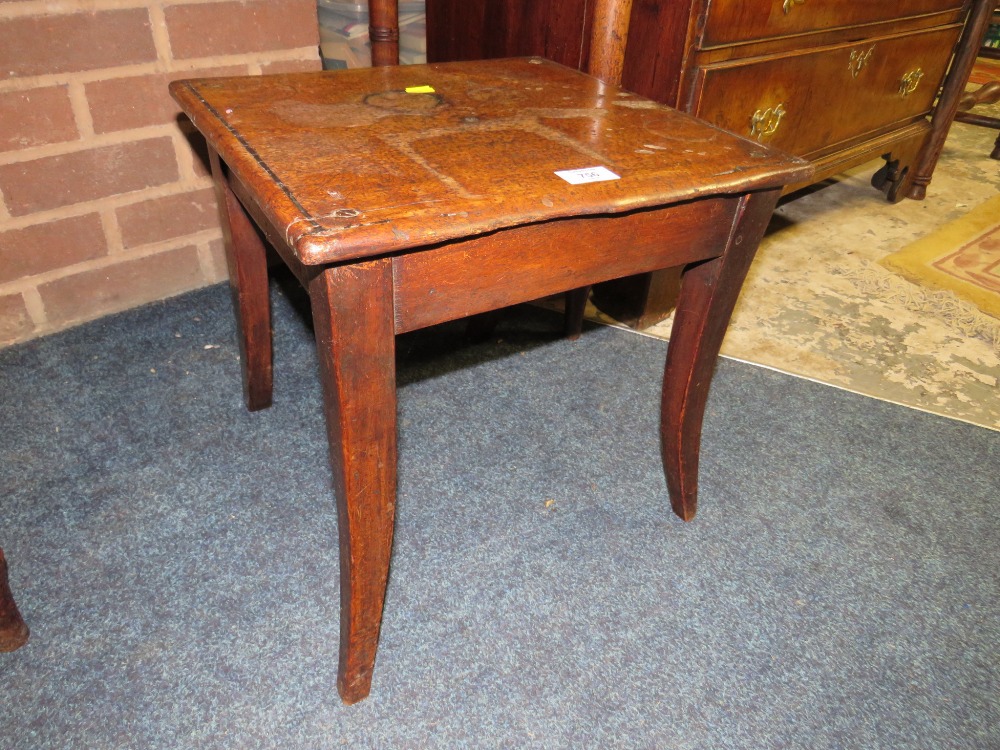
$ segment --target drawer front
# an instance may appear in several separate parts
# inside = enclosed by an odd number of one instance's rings
[[[926,14],[961,9],[965,4],[964,0],[908,0],[904,2],[892,2],[888,0],[710,0],[701,47],[708,47],[832,29],[861,24],[889,21]]]
[[[698,70],[693,113],[718,126],[800,156],[812,156],[838,143],[915,119],[929,112],[943,78],[962,27],[957,25],[900,36],[873,38],[857,44],[821,48],[810,52],[707,66]]]

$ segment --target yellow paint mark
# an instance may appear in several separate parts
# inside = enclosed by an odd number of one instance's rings
[[[405,92],[409,94],[420,94],[435,93],[435,89],[428,85],[421,85],[419,86],[413,86],[405,88]]]

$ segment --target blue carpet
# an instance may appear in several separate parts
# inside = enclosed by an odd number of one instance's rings
[[[545,311],[517,308],[487,343],[467,343],[460,324],[400,338],[400,489],[395,550],[372,696],[348,708],[337,699],[338,592],[336,530],[311,332],[293,300],[276,289],[276,390],[273,408],[253,415],[244,410],[228,292],[214,287],[0,352],[0,541],[11,567],[11,583],[33,635],[26,648],[0,656],[0,749],[67,748],[810,748],[1000,748],[1000,435],[738,363],[721,361],[705,418],[700,515],[688,525],[670,515],[658,455],[656,407],[665,343],[608,328],[589,329],[576,344],[559,339],[560,320]]]

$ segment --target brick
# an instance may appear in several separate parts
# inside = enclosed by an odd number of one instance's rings
[[[219,227],[219,216],[213,188],[206,189],[158,198],[118,208],[117,216],[124,246],[130,248],[192,234],[201,231]]]
[[[14,295],[0,295],[0,346],[12,343],[26,336],[33,331],[34,327],[22,297],[19,293]]]
[[[263,74],[274,74],[317,71],[322,69],[322,63],[318,56],[313,60],[301,60],[277,61],[261,64],[261,70]]]
[[[319,42],[316,0],[284,0],[278,3],[271,0],[254,0],[243,2],[222,2],[167,6],[165,13],[172,52],[175,59],[181,59],[233,54],[239,54],[305,47],[318,47]]]
[[[124,143],[0,166],[0,191],[5,195],[8,208],[12,215],[23,215],[172,182],[178,180],[178,168],[171,137],[165,136],[140,141]]]
[[[213,240],[209,243],[208,249],[214,269],[214,277],[213,281],[220,281],[228,278],[228,266],[224,242],[221,238]]]
[[[93,213],[87,215],[58,220],[25,228],[0,232],[0,284],[35,275],[103,256],[107,253],[107,243],[99,215]]]
[[[209,283],[214,283],[225,281],[228,277],[227,263],[223,241],[220,237],[210,241],[207,246],[207,252],[202,256],[204,272]]]
[[[246,66],[229,66],[220,68],[186,72],[124,77],[93,82],[86,85],[85,89],[96,134],[175,122],[181,111],[169,94],[167,88],[170,81],[185,78],[246,74]]]
[[[21,91],[0,93],[0,151],[14,150],[77,139],[78,133],[67,86],[52,86]]]
[[[192,245],[154,255],[126,261],[103,268],[68,276],[40,285],[39,290],[49,322],[55,325],[90,319],[175,295],[205,285],[200,270],[196,248]]]
[[[0,24],[0,79],[80,71],[154,61],[157,57],[148,12],[143,8],[8,18]]]

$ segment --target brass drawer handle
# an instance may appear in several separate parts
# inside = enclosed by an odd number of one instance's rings
[[[863,69],[868,64],[876,46],[872,45],[868,50],[852,50],[850,54],[849,68],[853,77],[857,78]]]
[[[918,88],[920,81],[924,75],[922,69],[918,67],[904,75],[901,80],[899,90],[900,96],[906,98]]]
[[[777,130],[783,117],[786,113],[782,102],[776,106],[762,110],[758,110],[752,115],[750,136],[759,141],[774,134]]]
[[[804,4],[807,0],[784,0],[783,5],[783,10],[786,15],[789,14],[795,5],[800,5]]]

